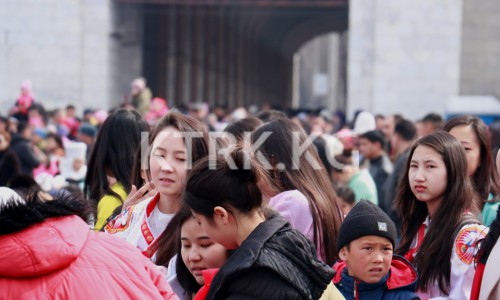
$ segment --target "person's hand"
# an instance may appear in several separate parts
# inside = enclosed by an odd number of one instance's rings
[[[126,200],[124,202],[122,208],[122,212],[127,208],[132,205],[139,203],[144,200],[153,196],[156,195],[156,191],[154,188],[154,184],[151,182],[144,184],[141,188],[137,189],[136,185],[132,185],[131,191],[128,196]]]

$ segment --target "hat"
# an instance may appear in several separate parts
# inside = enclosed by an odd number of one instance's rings
[[[340,249],[348,244],[352,241],[361,237],[373,235],[388,238],[394,247],[397,236],[396,228],[394,223],[387,215],[384,211],[372,202],[365,200],[361,200],[354,206],[340,226],[337,247]]]
[[[25,202],[15,191],[9,188],[5,187],[0,187],[0,212],[1,212],[3,208],[12,203],[13,204],[15,203],[20,204],[24,204]]]
[[[364,111],[360,113],[359,113],[355,121],[353,131],[356,135],[360,135],[368,131],[377,129],[376,128],[375,118],[371,113]]]
[[[84,134],[91,137],[95,137],[95,136],[97,132],[96,127],[88,123],[81,124],[78,130],[79,133]]]

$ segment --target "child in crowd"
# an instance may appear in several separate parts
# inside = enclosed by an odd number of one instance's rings
[[[312,243],[301,233],[293,229],[279,214],[273,213],[262,207],[262,194],[258,183],[269,180],[266,172],[256,159],[242,150],[237,150],[230,153],[228,157],[217,156],[213,161],[207,158],[201,160],[195,166],[187,179],[184,200],[205,233],[212,239],[228,249],[235,249],[233,254],[217,273],[213,279],[206,299],[318,299],[323,293],[333,276],[333,269],[316,259],[316,251]]]
[[[337,194],[339,199],[338,204],[342,210],[344,216],[347,216],[350,211],[354,206],[356,204],[355,199],[355,195],[352,189],[348,186],[344,184],[340,184],[336,185],[335,190]]]
[[[495,169],[489,132],[487,126],[480,118],[468,115],[462,115],[449,120],[444,126],[444,130],[448,132],[452,135],[461,143],[465,150],[467,161],[467,171],[475,191],[479,195],[478,204],[481,213],[482,220],[486,226],[489,226],[495,218],[497,210],[500,204],[500,179]]]
[[[333,281],[346,299],[419,299],[415,293],[417,280],[417,273],[411,264],[404,258],[393,253],[397,235],[394,223],[379,207],[367,200],[362,200],[353,207],[340,227],[338,245],[340,250],[339,255],[341,260],[334,265],[336,273]]]
[[[125,200],[123,212],[105,226],[105,231],[118,236],[138,247],[145,255],[155,261],[158,247],[158,238],[164,230],[174,215],[181,207],[181,197],[184,190],[184,185],[190,162],[194,162],[208,154],[208,132],[200,122],[191,117],[183,115],[177,112],[171,112],[160,119],[150,135],[148,152],[145,156],[147,163],[147,169],[148,183],[128,197],[141,200],[137,195],[142,196],[148,192],[148,198],[134,205],[128,206],[131,199]],[[197,137],[189,138],[187,134],[197,134]]]
[[[477,243],[488,231],[487,227],[480,225],[475,216],[478,210],[475,204],[475,194],[467,173],[467,162],[465,152],[461,144],[449,133],[442,131],[420,138],[411,148],[403,177],[399,183],[396,201],[398,212],[402,219],[402,238],[396,253],[403,255],[414,264],[419,274],[417,294],[422,298],[449,299],[469,299],[475,269],[473,258],[477,251]]]

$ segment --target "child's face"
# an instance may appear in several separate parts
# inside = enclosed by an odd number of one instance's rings
[[[392,261],[393,249],[391,242],[387,238],[376,236],[365,236],[352,241],[349,245],[349,247],[346,246],[341,249],[339,254],[341,259],[346,262],[349,276],[370,284],[379,282],[388,272]]]
[[[441,155],[432,149],[426,146],[418,146],[415,150],[411,159],[408,176],[411,189],[416,198],[420,201],[425,202],[427,206],[439,203],[443,196],[447,186],[447,169]]]
[[[181,227],[181,255],[184,263],[200,286],[204,284],[204,279],[202,275],[202,270],[214,268],[219,268],[224,264],[227,259],[227,250],[221,245],[215,242],[206,235],[197,221],[193,218],[189,218]]]
[[[151,178],[156,190],[163,196],[180,198],[184,187],[184,181],[186,177],[187,165],[187,151],[181,134],[176,128],[168,127],[157,135],[153,143],[150,158],[150,168]]]

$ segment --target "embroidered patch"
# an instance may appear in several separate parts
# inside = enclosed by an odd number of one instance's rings
[[[472,226],[468,226],[460,230],[456,238],[455,243],[455,250],[458,257],[463,263],[470,264],[472,263],[477,249],[477,245],[478,241],[485,237],[486,233],[480,226],[474,225]]]
[[[388,231],[387,228],[387,223],[383,222],[376,222],[378,223],[378,227],[379,231],[383,231],[387,232]]]
[[[125,230],[129,227],[131,219],[134,206],[130,206],[124,211],[122,213],[106,224],[105,229],[105,231],[111,234],[124,231]]]

